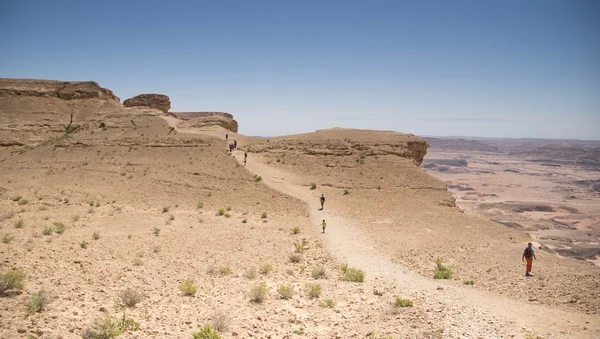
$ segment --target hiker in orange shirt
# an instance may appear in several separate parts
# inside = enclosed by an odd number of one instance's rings
[[[532,263],[534,259],[536,259],[534,252],[534,250],[531,242],[529,242],[523,253],[522,260],[527,262],[526,271],[526,272],[525,276],[530,277],[534,276],[530,274],[530,273],[532,269]]]

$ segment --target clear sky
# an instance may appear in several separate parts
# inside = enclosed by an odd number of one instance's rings
[[[140,93],[164,93],[172,99],[172,111],[222,111],[232,113],[240,124],[240,132],[249,135],[278,135],[311,131],[334,126],[392,130],[423,135],[600,139],[600,0],[415,1],[328,1],[324,0],[228,1],[68,1],[0,0],[0,77],[35,78],[66,80],[93,80],[110,89],[123,100]]]

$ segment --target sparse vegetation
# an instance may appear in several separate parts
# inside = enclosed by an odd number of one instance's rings
[[[272,271],[272,266],[269,264],[265,264],[260,267],[259,272],[260,274],[265,275]]]
[[[162,209],[162,213],[166,213],[169,212],[170,208],[170,206],[163,206]]]
[[[15,236],[13,236],[9,233],[5,233],[2,238],[2,242],[7,244],[11,242],[11,241],[15,239]]]
[[[325,268],[321,267],[314,267],[312,271],[312,277],[315,279],[327,278],[326,273]]]
[[[97,240],[101,237],[100,236],[99,232],[95,231],[92,234],[92,238],[93,240]]]
[[[325,308],[323,307],[334,308],[336,304],[336,303],[333,299],[329,298],[324,301],[325,302],[321,301],[319,302],[319,306]]]
[[[136,331],[140,329],[140,325],[131,318],[127,318],[124,313],[123,316],[117,319],[107,316],[103,320],[96,319],[90,328],[86,329],[82,335],[83,339],[112,339],[128,331]]]
[[[19,219],[14,222],[14,227],[17,228],[23,228],[24,226],[24,221],[23,219]]]
[[[9,290],[21,290],[24,288],[26,275],[23,271],[19,270],[11,270],[1,276],[0,283],[0,296],[5,294],[4,293]]]
[[[19,201],[22,197],[20,196],[15,196],[10,199],[14,202],[15,202]]]
[[[301,230],[301,228],[297,226],[291,229],[292,234],[299,234]]]
[[[48,236],[53,234],[54,230],[54,228],[50,226],[46,226],[42,231],[42,234]]]
[[[243,218],[241,222],[244,224],[248,223],[247,222],[247,220],[245,217],[244,220]]]
[[[310,190],[315,190],[317,188],[317,184],[315,183],[311,183],[310,188]]]
[[[231,268],[228,266],[219,266],[217,269],[217,273],[218,271],[219,275],[223,275],[222,276],[231,274],[232,272]]]
[[[250,268],[245,271],[244,275],[247,279],[252,280],[256,278],[258,274],[255,268]]]
[[[221,216],[225,215],[225,209],[223,208],[219,208],[217,212],[218,217],[219,216]]]
[[[294,291],[294,286],[289,284],[283,284],[285,285],[280,285],[277,290],[278,294],[279,292],[280,299],[290,299],[293,297]]]
[[[207,325],[201,329],[197,332],[192,333],[193,339],[222,339],[217,330],[212,329],[210,325]]]
[[[156,227],[154,227],[152,232],[153,232],[154,235],[158,237],[158,236],[160,232],[160,228]]]
[[[197,288],[193,282],[194,281],[187,279],[189,280],[185,280],[182,284],[179,285],[179,290],[183,292],[184,295],[188,296],[192,296],[196,294],[197,290]]]
[[[261,284],[257,285],[251,289],[249,294],[250,298],[250,301],[256,303],[262,303],[264,300],[266,296],[267,292],[267,288],[265,284],[261,283]]]
[[[362,270],[350,267],[347,266],[347,264],[343,264],[345,265],[342,265],[342,274],[340,278],[340,279],[344,281],[359,282],[363,282],[364,280],[365,274]]]
[[[225,213],[224,217],[225,215],[225,218],[229,218],[232,216],[228,213]]]
[[[90,201],[89,204],[92,208],[93,207],[95,203],[92,201]]]
[[[132,234],[128,234],[127,237],[128,239],[132,239]]]
[[[135,307],[135,305],[142,301],[144,298],[143,294],[137,290],[131,289],[132,288],[128,288],[124,290],[119,294],[118,304],[123,307],[131,308]]]
[[[198,202],[197,205],[198,210],[199,209],[204,207],[204,206],[203,202]]]
[[[256,176],[254,179],[255,182],[260,182],[262,179],[262,177],[260,176]]]
[[[229,330],[231,322],[232,322],[232,317],[230,313],[222,310],[216,309],[211,315],[211,324],[214,329],[219,332],[225,332]]]
[[[144,264],[142,260],[143,259],[137,258],[136,257],[133,261],[133,265],[136,266],[142,266]]]
[[[302,260],[302,255],[297,253],[292,253],[294,254],[290,254],[289,257],[290,262],[295,263],[300,263]]]
[[[462,284],[467,285],[474,285],[474,281],[472,280],[467,280],[462,282],[464,283]]]
[[[66,228],[66,226],[61,222],[56,222],[54,223],[53,223],[55,231],[58,234],[63,234],[65,232]]]
[[[311,299],[319,298],[320,294],[321,294],[322,290],[321,286],[318,284],[307,283],[305,287],[305,291],[308,297]]]
[[[434,279],[450,279],[453,274],[453,271],[443,265],[443,258],[441,257],[437,257],[436,260],[436,267],[434,273]]]
[[[307,249],[308,251],[308,247],[306,247],[303,243],[295,242],[294,241],[295,251],[297,253],[304,253]]]
[[[399,296],[395,296],[395,301],[392,303],[393,307],[398,308],[411,307],[413,306],[413,302],[412,300],[400,298]]]
[[[34,313],[41,312],[46,309],[46,308],[50,302],[50,299],[45,290],[42,288],[36,292],[32,294],[28,302],[27,307],[30,313]]]
[[[18,201],[18,205],[24,205],[28,204],[29,201],[25,199],[22,199]]]
[[[348,189],[344,189],[343,195],[349,195],[350,193]]]
[[[267,213],[266,212],[262,212],[261,218],[266,219],[267,217]]]
[[[86,249],[89,243],[88,242],[84,240],[84,241],[81,242],[80,245],[81,248]]]
[[[381,190],[381,186],[377,186],[377,189],[380,190]]]

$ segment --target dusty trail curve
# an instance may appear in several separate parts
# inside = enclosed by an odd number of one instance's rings
[[[319,225],[324,218],[329,225],[323,238],[327,248],[337,260],[362,269],[367,272],[367,282],[374,282],[374,277],[380,277],[394,283],[428,310],[432,321],[437,321],[444,330],[444,337],[461,338],[494,338],[521,337],[526,333],[533,333],[549,338],[592,338],[600,336],[600,320],[596,317],[517,301],[471,288],[456,286],[446,282],[429,279],[411,272],[376,253],[367,236],[355,227],[352,220],[347,220],[326,206],[324,211],[319,210],[318,194],[300,185],[294,184],[293,175],[270,167],[258,156],[251,154],[245,168],[254,174],[260,175],[267,186],[305,202],[308,205],[315,232],[320,231]],[[243,151],[234,151],[234,157],[243,165]]]

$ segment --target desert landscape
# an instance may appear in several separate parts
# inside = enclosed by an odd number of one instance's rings
[[[538,145],[537,141],[451,141],[395,132],[334,128],[303,134],[269,138],[243,136],[232,114],[220,112],[170,112],[170,98],[163,94],[145,94],[123,101],[97,83],[0,78],[0,275],[0,338],[342,338],[597,338],[600,334],[600,268],[597,261],[600,218],[598,188],[599,142]],[[529,240],[535,243],[534,277],[525,278],[521,253]],[[236,140],[239,148],[229,153],[228,144]],[[320,210],[319,195],[326,195],[324,210]],[[325,234],[321,228],[321,221],[328,222]]]

